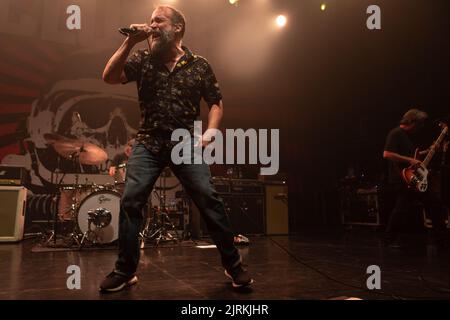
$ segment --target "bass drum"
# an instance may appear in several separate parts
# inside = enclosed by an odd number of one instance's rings
[[[83,235],[86,234],[87,239],[92,242],[105,244],[110,243],[118,239],[119,229],[119,221],[120,203],[121,195],[114,191],[106,190],[102,190],[93,193],[86,197],[81,203],[78,210],[77,221],[79,229]]]

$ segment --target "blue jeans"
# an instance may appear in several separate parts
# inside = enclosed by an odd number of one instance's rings
[[[141,143],[136,143],[133,147],[132,153],[128,161],[124,192],[121,199],[119,225],[119,254],[114,271],[130,275],[136,272],[140,256],[140,248],[139,235],[143,221],[142,210],[146,204],[153,187],[161,172],[168,165],[180,181],[199,210],[201,215],[205,222],[211,237],[220,252],[222,264],[227,270],[240,263],[240,256],[233,242],[233,233],[222,201],[214,189],[210,179],[211,175],[207,164],[184,164],[176,165],[171,162],[170,150],[163,150],[160,155],[156,155],[151,152]]]

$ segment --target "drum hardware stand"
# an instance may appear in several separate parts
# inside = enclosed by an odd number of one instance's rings
[[[44,242],[44,246],[51,247],[51,246],[55,247],[57,242],[57,239],[58,235],[56,231],[57,229],[56,227],[58,218],[57,217],[57,213],[56,216],[54,220],[54,225],[53,229],[50,234]],[[73,231],[68,235],[68,241],[72,240],[77,244],[75,245],[80,246],[79,235]],[[67,238],[63,237],[63,240],[67,242]],[[53,244],[49,244],[53,241]]]
[[[47,238],[44,243],[44,246],[51,246],[55,247],[57,242],[58,235],[57,231],[58,219],[58,212],[55,212],[55,216],[53,220],[53,229],[50,233],[50,234]],[[68,235],[68,238],[67,238],[63,236],[63,240],[65,241],[70,240],[68,241],[73,240],[77,246],[80,246],[79,236],[75,231],[76,227],[71,227],[72,232]],[[77,205],[73,204],[71,206],[72,215],[73,217],[76,210],[76,206]],[[71,220],[67,221],[64,220],[63,223],[73,223],[75,222]],[[53,244],[49,244],[53,241]]]
[[[175,225],[171,222],[166,209],[156,209],[153,216],[154,220],[153,227],[151,231],[147,233],[149,239],[154,239],[156,242],[157,247],[161,241],[165,242],[172,241],[179,242],[179,236],[177,231]],[[175,237],[168,232],[169,230],[173,230],[176,235]],[[158,214],[160,219],[159,226],[158,223]],[[166,227],[169,226],[169,228]],[[145,232],[142,233],[145,234]]]
[[[88,211],[88,230],[84,233],[80,242],[79,243],[79,250],[81,250],[83,246],[85,240],[87,239],[93,244],[100,243],[98,240],[98,235],[97,231],[107,226],[111,223],[112,217],[111,213],[109,210],[101,208],[96,209]],[[93,223],[96,229],[92,230],[91,227]],[[92,237],[89,235],[93,235],[94,237],[93,239],[89,239]]]
[[[58,231],[57,233],[58,227],[58,210],[56,210],[53,219],[53,226],[52,230],[45,241],[44,242],[44,246],[52,246],[49,244],[53,241],[53,246],[56,246]],[[72,203],[70,208],[71,214],[73,218],[76,211],[76,204],[75,206],[76,196],[72,197]],[[77,237],[73,232],[68,236],[75,239],[78,243]]]
[[[153,209],[153,222],[150,227],[150,219],[147,219],[146,224],[144,230],[140,233],[142,244],[144,246],[146,239],[148,239],[156,241],[156,248],[162,240],[163,242],[174,241],[178,243],[180,237],[177,231],[175,225],[171,221],[167,211],[166,200],[166,177],[162,176],[160,189],[163,191],[159,194],[157,191],[153,191],[159,199],[159,208]],[[173,230],[175,233],[175,237],[169,233],[169,230]]]
[[[191,200],[187,196],[185,192],[185,191],[180,192],[182,193],[180,197],[182,200],[182,207],[183,213],[185,209],[189,218],[189,219],[188,223],[184,225],[184,229],[182,233],[181,239],[186,241],[190,240],[194,245],[197,245],[197,240],[195,235],[194,237],[194,233],[196,235],[197,233],[194,229],[193,223],[194,224],[192,216],[192,205]]]
[[[58,212],[56,212],[53,221],[53,229],[48,237],[43,244],[46,246],[50,246],[51,241],[53,240],[53,246],[56,246],[57,238],[58,213]],[[77,193],[75,192],[71,199],[72,201],[70,208],[71,216],[73,222],[76,216],[78,200],[77,197]],[[72,232],[68,236],[69,241],[73,240],[78,247],[82,246],[79,240],[79,234],[76,233],[76,227],[72,227]],[[81,163],[79,162],[79,158],[76,153],[73,153],[70,158],[73,162],[78,164],[81,169]],[[76,191],[79,185],[79,175],[77,172],[75,175],[75,182],[72,189]],[[62,185],[61,184],[63,180],[67,173],[63,173],[58,185]]]
[[[53,226],[52,230],[45,241],[44,240],[44,245],[46,246],[50,246],[50,243],[53,239],[53,246],[56,246],[57,236],[57,235],[58,214],[57,209],[53,218]],[[67,173],[63,173],[59,181],[57,182],[58,186],[61,185],[62,182],[66,174]],[[56,177],[54,178],[58,179],[59,167],[59,159],[58,161],[58,167],[56,173]],[[73,214],[73,209],[73,205],[72,203],[71,210]],[[53,172],[52,174],[52,183],[53,181]],[[73,197],[72,200],[73,202]]]

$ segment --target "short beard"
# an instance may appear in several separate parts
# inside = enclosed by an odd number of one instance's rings
[[[159,33],[160,37],[158,42],[155,43],[152,47],[151,51],[152,55],[156,57],[160,57],[167,53],[173,42],[175,37],[175,33],[168,31],[160,31]]]

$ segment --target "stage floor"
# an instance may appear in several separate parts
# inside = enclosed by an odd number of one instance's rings
[[[119,293],[103,295],[98,293],[98,285],[106,274],[111,271],[116,257],[116,250],[94,250],[59,252],[32,252],[33,240],[29,239],[16,244],[0,244],[0,299],[175,299],[229,299],[332,299],[338,297],[357,297],[363,299],[429,298],[450,299],[450,249],[442,249],[426,244],[426,239],[421,235],[403,236],[403,243],[408,246],[400,250],[382,247],[378,236],[371,228],[337,232],[313,231],[297,236],[277,236],[272,239],[265,237],[250,237],[251,245],[239,248],[244,260],[256,280],[251,290],[236,291],[224,275],[216,248],[201,249],[191,245],[157,248],[147,248],[143,250],[138,271],[139,283],[135,286]],[[367,269],[369,265],[378,265],[381,270],[381,290],[366,291]],[[68,290],[66,283],[69,276],[66,272],[69,265],[79,265],[81,272],[81,290]],[[276,243],[282,245],[291,255],[279,247]]]

